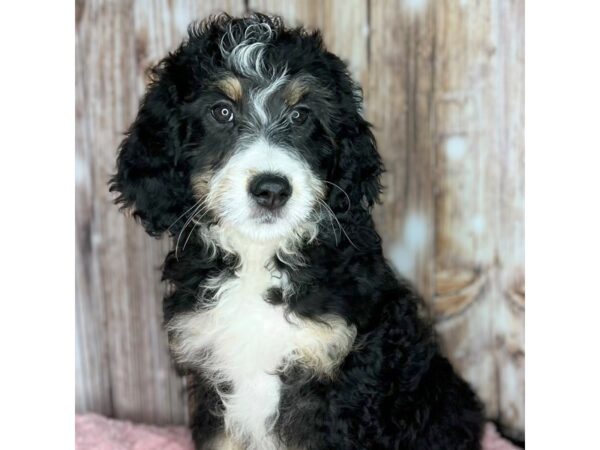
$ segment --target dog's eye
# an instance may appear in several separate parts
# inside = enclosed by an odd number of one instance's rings
[[[290,119],[292,123],[296,125],[300,125],[304,123],[306,120],[308,116],[309,112],[307,109],[303,108],[297,108],[292,111],[290,115]]]
[[[212,114],[216,121],[220,123],[224,123],[231,122],[234,117],[233,109],[230,105],[223,103],[215,105],[212,109]]]

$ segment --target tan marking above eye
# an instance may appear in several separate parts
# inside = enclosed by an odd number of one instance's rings
[[[285,100],[287,105],[292,106],[296,105],[308,91],[308,86],[300,80],[293,80],[286,89],[285,96]]]
[[[229,76],[217,82],[217,87],[228,97],[235,102],[239,102],[242,98],[243,94],[242,86],[238,78],[234,76]]]

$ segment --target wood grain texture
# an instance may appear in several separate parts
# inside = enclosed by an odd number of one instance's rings
[[[384,243],[384,251],[396,269],[412,280],[427,300],[447,354],[484,399],[490,415],[498,416],[518,434],[524,428],[524,106],[524,0],[324,0],[242,0],[238,1],[148,0],[81,0],[77,2],[77,128],[77,253],[76,394],[78,411],[94,411],[117,417],[156,423],[184,423],[187,417],[184,384],[172,371],[161,326],[159,268],[166,250],[166,242],[153,240],[112,205],[106,186],[122,133],[133,119],[146,82],[144,71],[180,42],[190,21],[224,10],[236,16],[247,9],[283,15],[287,22],[321,29],[328,49],[345,59],[364,90],[366,116],[372,123],[387,169],[383,202],[373,213]]]
[[[477,389],[492,417],[498,416],[518,433],[524,427],[523,326],[523,211],[522,207],[523,191],[523,19],[522,2],[462,2],[450,0],[434,2],[397,2],[391,7],[390,2],[370,2],[370,79],[366,93],[367,115],[376,126],[376,135],[388,169],[384,204],[375,214],[383,238],[386,253],[397,269],[413,280],[428,302],[447,353],[461,372]]]
[[[433,280],[434,227],[433,192],[432,113],[433,77],[434,9],[432,5],[426,5],[418,11],[408,8],[404,1],[384,2],[372,1],[370,5],[370,77],[365,92],[367,118],[374,124],[374,131],[387,171],[383,178],[384,189],[383,204],[375,210],[375,219],[384,242],[384,251],[399,272],[411,279],[425,298],[432,298]]]
[[[493,78],[496,62],[493,49],[496,45],[490,24],[492,3],[480,2],[463,8],[457,1],[438,1],[436,28],[435,125],[436,188],[435,199],[436,221],[435,248],[436,287],[432,303],[438,319],[438,329],[444,337],[444,343],[456,366],[476,388],[492,418],[498,410],[496,361],[494,351],[494,332],[495,287],[494,273],[497,222],[494,217],[497,206],[498,179],[497,160],[499,130],[494,125],[495,101],[496,91]],[[458,313],[450,307],[458,308]]]
[[[504,88],[504,93],[498,97],[498,109],[502,117],[502,141],[500,153],[501,169],[499,196],[499,221],[497,241],[499,255],[497,293],[498,306],[494,314],[500,318],[496,323],[495,336],[498,373],[498,395],[500,419],[517,430],[524,430],[525,366],[525,231],[524,226],[525,172],[525,147],[524,136],[525,116],[524,101],[525,45],[525,0],[498,2],[494,15],[497,19],[498,47],[500,62],[498,74],[498,84]]]
[[[256,11],[283,16],[287,23],[292,26],[303,25],[311,29],[317,29],[321,30],[327,48],[347,62],[353,75],[361,84],[365,84],[368,76],[368,2],[364,0],[291,0],[287,1],[275,0],[248,0],[249,11]]]
[[[120,418],[156,423],[184,423],[187,419],[186,399],[183,381],[173,372],[166,346],[166,337],[161,328],[162,317],[161,302],[164,288],[160,282],[159,268],[164,258],[167,243],[148,238],[140,227],[117,210],[107,190],[107,181],[114,168],[117,148],[123,133],[135,117],[139,100],[145,88],[145,69],[179,44],[189,23],[227,6],[224,2],[91,0],[77,2],[76,54],[77,174],[77,287],[76,408],[78,412],[93,411]],[[235,15],[244,12],[243,1],[229,3],[229,11]]]
[[[522,2],[487,1],[462,4],[453,0],[436,2],[436,10],[435,127],[436,190],[435,201],[436,222],[435,251],[436,288],[431,304],[438,315],[438,329],[443,335],[446,348],[458,368],[477,389],[491,416],[499,418],[516,431],[524,428],[523,328],[522,311],[509,298],[508,292],[522,291],[523,239],[523,150],[522,73],[524,62],[517,49],[524,47],[523,32]],[[444,280],[455,280],[452,286],[444,286]]]

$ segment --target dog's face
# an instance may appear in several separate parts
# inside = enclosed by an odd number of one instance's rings
[[[319,220],[327,206],[323,202],[328,171],[333,164],[335,150],[328,130],[333,101],[328,98],[329,94],[314,77],[304,74],[288,75],[284,64],[267,69],[262,67],[261,52],[266,44],[242,44],[235,46],[236,51],[226,59],[227,70],[223,72],[200,93],[197,100],[188,106],[191,114],[197,115],[203,138],[197,148],[198,154],[191,178],[194,194],[199,201],[198,216],[209,214],[223,226],[232,228],[253,239],[278,239]],[[254,47],[247,51],[246,45]]]
[[[338,58],[324,50],[319,35],[285,28],[279,19],[254,14],[245,20],[219,16],[190,29],[189,39],[154,69],[154,81],[150,86],[137,117],[121,147],[117,174],[113,177],[111,189],[122,193],[118,201],[133,207],[150,234],[158,235],[168,229],[175,232],[191,222],[215,223],[255,240],[277,239],[311,229],[324,217],[371,205],[378,195],[381,164],[368,125],[359,114],[360,97],[343,64]]]

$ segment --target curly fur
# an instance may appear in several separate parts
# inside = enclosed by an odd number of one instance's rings
[[[188,39],[153,69],[153,79],[120,149],[110,190],[120,193],[116,202],[131,210],[151,236],[171,235],[175,246],[166,259],[162,275],[172,288],[164,300],[164,317],[173,356],[179,370],[191,376],[192,433],[198,449],[479,449],[482,426],[482,408],[474,393],[441,354],[431,326],[419,314],[420,299],[404,281],[398,279],[387,264],[370,213],[381,192],[382,163],[369,125],[361,115],[361,91],[352,81],[343,62],[324,48],[319,33],[286,28],[281,19],[257,14],[239,19],[221,15],[190,26]],[[232,202],[246,202],[245,198],[225,200],[237,178],[215,187],[228,169],[244,171],[234,164],[250,147],[251,136],[260,136],[269,146],[257,149],[258,154],[288,154],[289,177],[304,176],[306,181],[295,185],[292,197],[311,191],[302,205],[247,228],[275,230],[270,222],[287,223],[271,240],[268,233],[252,235],[228,221]],[[217,125],[209,113],[220,79],[232,90],[243,90],[248,103],[238,107],[233,125]],[[287,120],[289,108],[301,98],[311,109],[306,123],[293,128]],[[294,211],[304,211],[292,220],[285,219]]]

